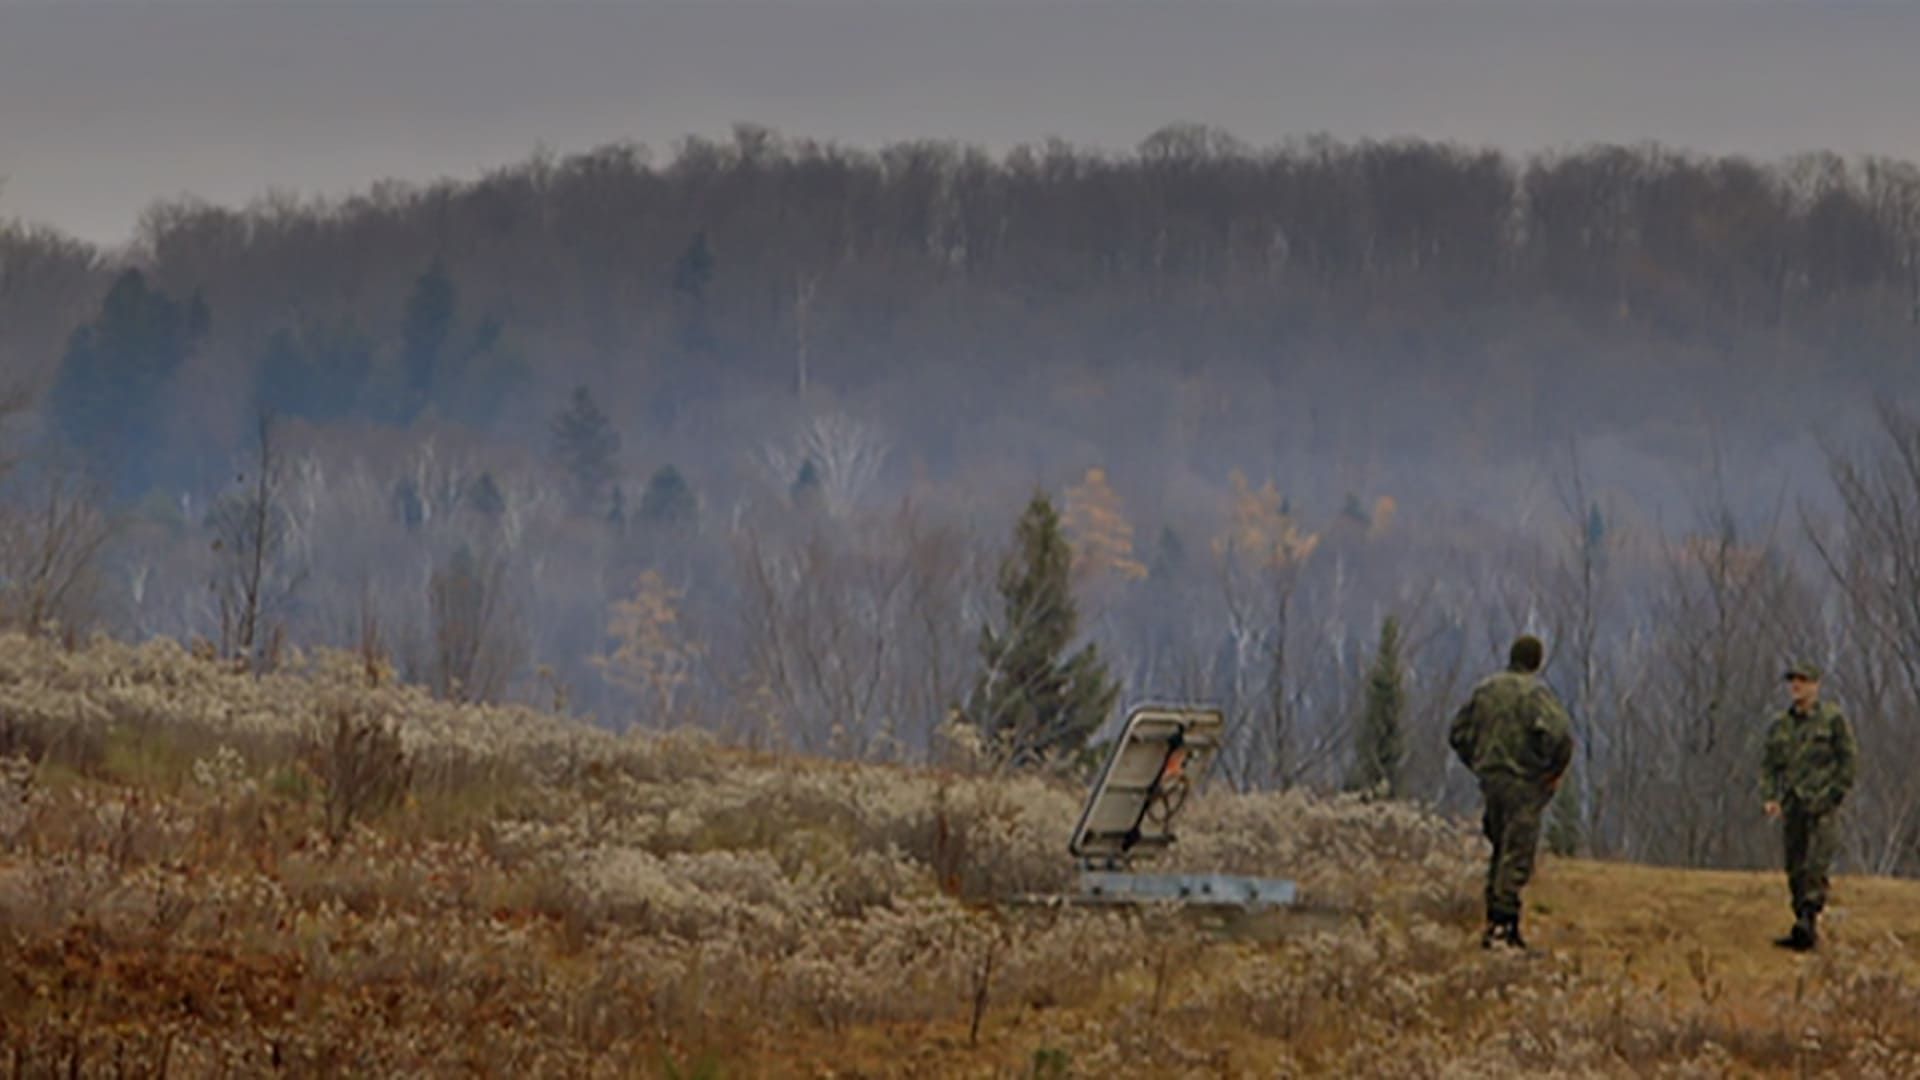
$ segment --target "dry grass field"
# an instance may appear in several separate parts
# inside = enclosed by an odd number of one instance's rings
[[[1170,912],[1111,913],[1009,902],[1070,885],[1065,839],[1082,793],[1072,782],[777,758],[722,748],[692,733],[618,737],[524,709],[457,708],[435,702],[350,654],[296,657],[289,673],[252,679],[165,643],[78,649],[0,637],[0,1074],[26,1076],[482,1075],[551,1076],[1527,1076],[1920,1075],[1920,884],[1841,878],[1823,952],[1800,958],[1768,947],[1787,919],[1780,877],[1548,860],[1529,896],[1532,955],[1487,954],[1476,948],[1479,842],[1469,828],[1404,806],[1302,796],[1210,794],[1190,808],[1177,859],[1187,866],[1296,877],[1313,904],[1342,914],[1270,919],[1229,934]]]

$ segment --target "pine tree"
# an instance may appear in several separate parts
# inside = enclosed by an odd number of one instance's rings
[[[616,483],[612,489],[609,509],[607,515],[607,522],[617,530],[624,528],[627,522],[627,515],[624,491],[621,485]]]
[[[331,423],[351,414],[359,402],[362,390],[373,370],[373,344],[349,327],[309,325],[297,330],[278,329],[269,338],[255,360],[255,408],[278,416],[299,417],[319,423]]]
[[[1045,493],[1037,493],[1029,503],[1016,528],[1015,549],[1000,566],[999,589],[1004,605],[1004,628],[997,633],[990,624],[983,627],[979,646],[983,667],[963,715],[1012,766],[1027,766],[1079,752],[1110,714],[1119,692],[1091,642],[1069,658],[1064,657],[1077,632],[1077,612],[1070,588],[1072,556],[1054,506]]]
[[[1157,540],[1148,575],[1150,580],[1161,581],[1175,577],[1185,568],[1186,562],[1185,542],[1171,524],[1163,525]]]
[[[1393,796],[1402,791],[1401,768],[1404,753],[1403,730],[1405,704],[1404,675],[1400,651],[1400,631],[1397,618],[1389,615],[1382,624],[1376,655],[1368,676],[1364,709],[1356,739],[1354,767],[1348,782],[1348,789]]]
[[[680,311],[679,338],[685,348],[698,351],[709,348],[713,343],[707,312],[707,290],[714,274],[715,260],[708,242],[706,232],[702,230],[697,233],[676,262],[673,277],[673,289],[679,299]]]
[[[475,512],[489,520],[497,520],[506,510],[506,499],[490,471],[483,473],[469,485],[466,494],[467,505]]]
[[[164,402],[160,399],[198,341],[206,335],[209,320],[204,302],[196,295],[183,304],[149,287],[142,272],[130,269],[118,277],[104,299],[98,317],[72,334],[51,397],[52,418],[68,443],[83,453],[117,498],[137,497],[157,479]]]
[[[600,511],[618,474],[617,456],[622,442],[608,418],[596,405],[587,387],[578,385],[573,392],[569,406],[554,417],[550,426],[553,456],[573,483],[575,507],[581,512]]]
[[[704,299],[705,291],[713,275],[714,261],[705,230],[698,231],[676,262],[673,283],[675,291],[689,296],[696,300]]]
[[[447,374],[442,368],[455,317],[456,293],[443,264],[437,259],[416,281],[407,301],[402,332],[403,399],[399,419],[402,424],[411,423],[424,409]]]
[[[812,510],[821,507],[824,502],[824,493],[819,471],[813,459],[809,457],[803,461],[789,490],[791,502],[797,509]]]
[[[697,501],[692,489],[674,466],[666,465],[657,470],[650,478],[641,500],[639,514],[642,521],[658,525],[672,525],[690,522],[697,514]]]
[[[391,501],[394,518],[410,531],[417,529],[425,523],[427,514],[427,505],[414,478],[404,476],[394,487]]]

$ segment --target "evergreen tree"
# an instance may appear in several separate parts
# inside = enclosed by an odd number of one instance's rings
[[[627,521],[627,514],[623,487],[616,483],[613,487],[610,500],[610,505],[607,515],[607,522],[617,530],[623,528]]]
[[[424,524],[427,516],[427,505],[414,478],[404,476],[395,486],[392,497],[392,509],[395,519],[410,531],[416,530]]]
[[[1356,739],[1354,767],[1348,782],[1349,789],[1393,796],[1402,792],[1401,768],[1404,752],[1404,714],[1406,698],[1400,648],[1400,630],[1396,617],[1388,616],[1382,624],[1376,655],[1368,676],[1364,708]]]
[[[1044,493],[1034,495],[1016,527],[1015,547],[1000,567],[999,590],[1004,606],[1004,627],[997,633],[990,623],[982,629],[979,646],[983,667],[963,714],[1011,765],[1024,766],[1078,752],[1110,715],[1119,692],[1092,642],[1067,659],[1066,653],[1077,633],[1077,611],[1070,589],[1071,553],[1053,503]]]
[[[618,473],[617,457],[621,441],[608,418],[598,407],[586,386],[577,386],[573,392],[569,406],[554,417],[550,426],[553,456],[572,482],[576,510],[599,512]]]
[[[704,299],[706,287],[712,279],[714,262],[705,231],[701,229],[693,238],[676,263],[673,282],[674,291],[687,295],[697,301]]]
[[[467,342],[447,349],[437,366],[430,399],[436,416],[483,430],[495,424],[504,410],[533,383],[533,371],[519,348],[513,343],[500,319],[490,316],[480,321]]]
[[[401,423],[410,423],[423,411],[446,373],[441,370],[454,323],[457,295],[443,264],[437,258],[415,282],[406,306],[402,334],[403,397],[399,419]]]
[[[1177,576],[1186,566],[1186,554],[1185,545],[1178,532],[1170,524],[1163,526],[1156,542],[1153,556],[1148,568],[1149,580],[1163,581]]]
[[[469,485],[466,495],[467,504],[473,511],[490,520],[497,520],[506,510],[505,498],[491,472],[483,473]]]
[[[790,499],[795,507],[804,510],[816,509],[823,505],[824,495],[821,478],[813,459],[809,457],[803,461],[789,490]]]
[[[641,500],[638,514],[643,521],[658,525],[675,525],[693,521],[697,511],[697,501],[691,488],[674,466],[666,465],[657,470],[650,478]]]
[[[682,345],[689,350],[703,350],[712,345],[712,337],[708,323],[706,292],[714,273],[714,258],[708,243],[706,231],[699,231],[676,261],[673,277],[673,290],[679,299],[680,311],[679,337]]]
[[[104,299],[99,317],[72,334],[51,397],[51,414],[56,427],[71,445],[83,452],[116,498],[131,498],[143,493],[158,477],[164,411],[160,398],[199,340],[207,333],[210,320],[204,302],[196,295],[184,304],[150,288],[139,270],[129,270],[118,277]]]
[[[283,328],[273,333],[255,360],[256,408],[277,416],[293,416],[320,423],[334,422],[352,413],[373,368],[373,344],[354,330],[307,327],[297,332]]]

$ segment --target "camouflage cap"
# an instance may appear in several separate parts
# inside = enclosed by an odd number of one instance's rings
[[[1816,665],[1803,662],[1796,662],[1788,665],[1782,677],[1783,679],[1802,678],[1816,682],[1820,680],[1822,673],[1820,668]]]

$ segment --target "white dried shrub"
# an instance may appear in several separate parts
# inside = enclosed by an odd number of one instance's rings
[[[813,921],[809,899],[793,889],[769,854],[723,852],[661,856],[636,848],[604,848],[573,852],[560,870],[578,890],[582,905],[594,917],[689,941],[729,934],[741,934],[785,942],[795,937]]]
[[[1169,858],[1170,866],[1294,879],[1312,899],[1345,908],[1372,908],[1391,898],[1423,910],[1444,909],[1458,896],[1472,894],[1476,877],[1484,872],[1484,855],[1473,832],[1461,825],[1403,803],[1363,800],[1353,796],[1321,797],[1294,790],[1250,795],[1210,792],[1198,799],[1179,822],[1177,843]]]
[[[222,801],[232,800],[251,796],[257,792],[257,784],[250,776],[245,758],[231,745],[221,744],[213,754],[196,760],[191,771],[195,783]]]

